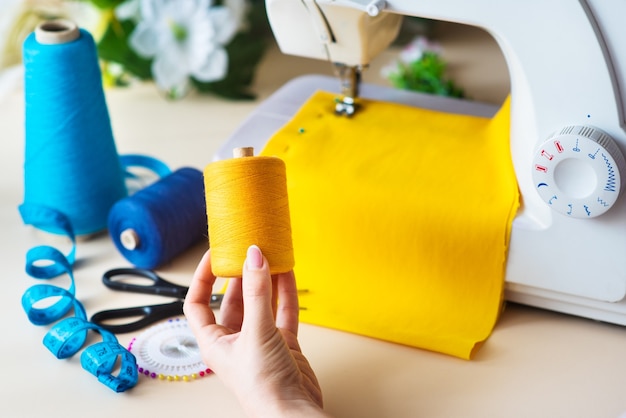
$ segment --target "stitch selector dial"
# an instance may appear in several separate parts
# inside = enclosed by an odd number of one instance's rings
[[[532,167],[532,176],[536,190],[545,202],[554,210],[568,216],[578,218],[592,218],[605,213],[616,202],[622,187],[621,175],[626,173],[626,160],[617,145],[609,135],[597,128],[586,126],[569,126],[555,133],[539,147],[534,157]]]

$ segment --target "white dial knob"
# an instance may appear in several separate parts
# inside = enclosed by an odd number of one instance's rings
[[[597,128],[586,126],[568,126],[553,135],[539,147],[534,157],[532,167],[532,176],[536,189],[541,197],[553,210],[568,216],[578,218],[589,218],[598,216],[606,212],[615,203],[622,188],[621,176],[626,172],[626,160],[617,145],[609,135]]]

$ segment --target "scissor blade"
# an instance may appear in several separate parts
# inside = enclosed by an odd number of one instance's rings
[[[209,306],[213,309],[219,309],[221,306],[224,296],[224,294],[212,294]]]

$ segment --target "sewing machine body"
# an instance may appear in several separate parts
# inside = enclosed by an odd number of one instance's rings
[[[626,167],[622,153],[626,150],[626,28],[620,20],[626,13],[626,2],[619,0],[534,0],[530,1],[456,0],[392,0],[375,2],[358,0],[266,0],[268,16],[280,48],[286,53],[328,60],[352,66],[365,66],[394,39],[401,15],[417,16],[478,26],[490,33],[498,43],[506,59],[511,79],[511,153],[522,198],[522,206],[514,221],[506,270],[507,298],[513,301],[609,322],[626,325],[626,200],[622,194]],[[320,89],[334,90],[324,79],[307,79],[290,86],[260,107],[231,139],[225,149],[257,137],[259,149],[283,122],[276,114],[290,117],[307,97],[316,82]],[[605,208],[597,205],[593,188],[604,186],[602,174],[589,184],[578,168],[587,169],[587,160],[576,161],[572,170],[561,169],[554,197],[542,195],[541,170],[556,171],[562,146],[580,138],[590,143],[582,152],[590,157],[600,149],[610,176],[605,188],[609,195],[596,198]],[[363,85],[363,96],[459,113],[486,115],[495,110],[481,104],[422,95]],[[543,166],[542,157],[557,157],[557,164]],[[553,209],[553,202],[567,205],[559,211]],[[612,205],[607,211],[606,199],[614,197]]]

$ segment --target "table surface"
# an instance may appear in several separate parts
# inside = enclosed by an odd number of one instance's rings
[[[508,304],[492,335],[474,359],[470,361],[305,324],[301,326],[300,342],[319,378],[328,412],[338,417],[599,417],[616,418],[626,412],[626,328],[513,304]],[[23,126],[23,95],[19,88],[0,99],[0,171],[0,217],[4,287],[0,295],[0,308],[3,315],[1,354],[5,371],[0,383],[0,417],[53,417],[182,416],[243,417],[236,400],[214,375],[189,382],[164,382],[142,377],[137,387],[121,395],[112,392],[80,368],[79,357],[57,361],[40,342],[49,327],[36,327],[28,321],[20,305],[21,294],[36,282],[24,272],[24,255],[31,246],[50,243],[50,237],[23,225],[16,209],[22,198]],[[179,102],[171,103],[160,97],[151,84],[107,91],[107,100],[119,154],[134,153],[149,154],[166,161],[173,168],[184,166],[205,167],[220,146],[259,102],[231,102],[212,97],[192,95]],[[457,77],[475,99],[499,103],[508,92],[506,65],[494,50],[492,41],[473,31],[457,33],[451,30],[443,42]],[[77,295],[91,313],[104,309],[162,302],[159,298],[143,295],[115,294],[103,288],[99,278],[105,270],[128,265],[105,234],[78,244]],[[331,73],[326,64],[284,56],[274,49],[263,60],[254,87],[261,100],[294,76],[308,72]],[[206,245],[201,243],[158,271],[172,281],[186,285]],[[374,79],[385,58],[380,58],[365,77]],[[60,277],[52,283],[65,287],[69,279]],[[127,344],[132,335],[119,335],[120,343]]]

